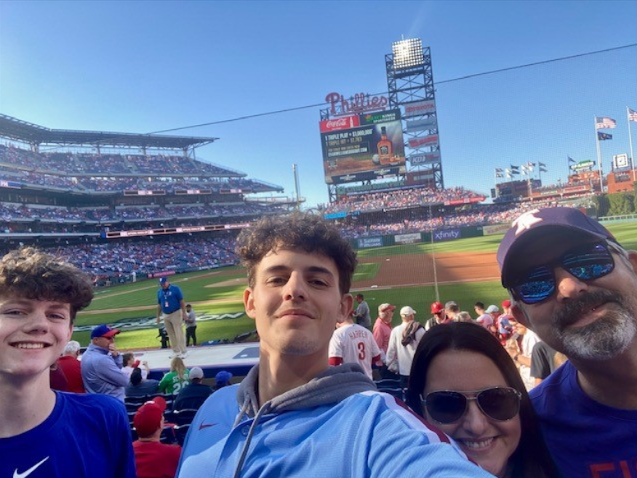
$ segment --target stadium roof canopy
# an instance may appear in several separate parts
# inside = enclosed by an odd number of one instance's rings
[[[0,137],[28,143],[32,145],[68,145],[102,147],[132,147],[145,148],[180,149],[185,150],[189,148],[202,146],[213,142],[220,138],[176,136],[90,131],[51,129],[23,121],[0,113]]]

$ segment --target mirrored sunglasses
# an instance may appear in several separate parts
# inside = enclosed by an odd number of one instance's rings
[[[615,264],[608,245],[604,243],[595,243],[581,246],[569,251],[557,260],[534,268],[518,276],[509,289],[515,298],[526,304],[537,304],[551,297],[556,290],[556,282],[554,269],[559,266],[578,279],[585,281],[591,281],[610,274],[614,269]]]

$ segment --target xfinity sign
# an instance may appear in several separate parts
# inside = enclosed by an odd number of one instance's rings
[[[460,233],[460,229],[449,229],[443,230],[434,231],[433,235],[433,239],[435,242],[439,242],[453,240],[458,239],[461,237]]]

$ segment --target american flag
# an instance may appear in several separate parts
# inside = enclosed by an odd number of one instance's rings
[[[637,122],[637,111],[633,110],[630,108],[628,108],[628,120]]]
[[[616,121],[613,119],[609,117],[596,117],[595,120],[595,125],[596,129],[611,128],[615,128],[616,126]]]

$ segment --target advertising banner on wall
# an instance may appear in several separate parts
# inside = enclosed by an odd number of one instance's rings
[[[360,249],[378,247],[382,247],[383,244],[382,237],[365,237],[363,238],[359,238],[358,241],[358,248]]]
[[[410,138],[408,141],[409,146],[412,148],[417,148],[430,146],[434,147],[438,146],[438,142],[439,136],[436,134],[430,135],[423,137]]]
[[[499,234],[504,234],[510,229],[511,225],[512,224],[508,223],[506,224],[488,225],[483,227],[483,236]]]
[[[321,121],[319,125],[320,129],[326,184],[332,184],[359,181],[404,172],[405,168],[405,155],[400,110],[393,110],[349,116]]]
[[[431,114],[436,112],[435,100],[424,100],[422,101],[412,102],[404,104],[404,117],[410,117]]]
[[[454,240],[459,239],[461,235],[460,229],[448,229],[444,230],[438,230],[433,232],[433,238],[434,242],[438,242]]]
[[[410,244],[422,242],[422,238],[420,233],[410,233],[408,234],[401,234],[393,236],[396,244]]]
[[[440,153],[439,151],[433,151],[433,152],[415,155],[413,155],[408,158],[410,162],[413,166],[424,164],[432,164],[441,162]]]
[[[407,132],[414,132],[434,129],[437,128],[437,121],[435,116],[428,116],[421,119],[416,120],[406,121],[406,128],[405,128]]]

